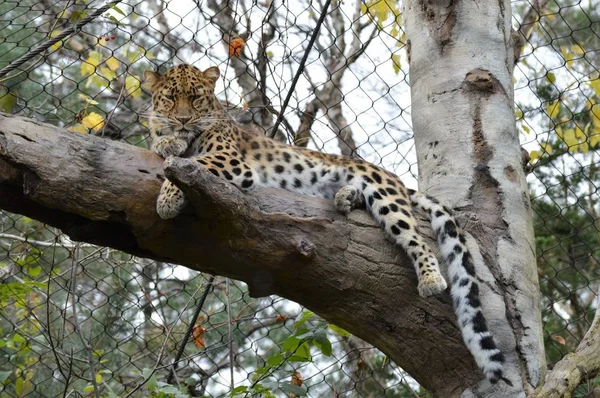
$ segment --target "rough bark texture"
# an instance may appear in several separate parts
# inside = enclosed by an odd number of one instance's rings
[[[590,328],[579,345],[576,351],[567,355],[560,361],[559,361],[548,374],[544,385],[536,395],[536,398],[550,398],[571,397],[571,392],[583,382],[595,378],[600,372],[600,306],[598,306],[594,320]],[[600,396],[600,390],[597,386],[589,397],[596,397]]]
[[[181,216],[167,221],[159,219],[155,212],[155,202],[163,176],[163,160],[150,151],[92,136],[73,133],[23,118],[0,116],[0,208],[32,217],[60,228],[74,239],[116,248],[140,256],[182,264],[199,271],[212,272],[245,281],[254,296],[278,294],[304,305],[334,323],[378,347],[437,397],[453,397],[483,378],[461,340],[448,293],[427,300],[418,297],[415,272],[403,252],[385,239],[381,230],[364,211],[354,211],[348,217],[338,214],[329,201],[297,195],[283,190],[266,189],[244,194],[228,183],[200,170],[192,160],[174,158],[166,162],[166,174],[180,186],[191,200],[191,204]],[[424,222],[420,230],[428,231]]]
[[[451,0],[438,1],[410,0],[405,3],[406,34],[410,42],[410,70],[412,101],[412,115],[419,165],[420,189],[448,203],[457,210],[461,210],[463,223],[479,242],[487,267],[478,267],[477,271],[482,282],[483,306],[492,331],[507,357],[507,375],[513,382],[514,388],[502,383],[494,391],[484,384],[465,390],[465,396],[490,396],[515,397],[530,393],[543,381],[545,367],[532,220],[527,186],[521,163],[521,154],[514,116],[512,79],[513,53],[511,46],[511,3],[506,0],[495,1],[485,0],[476,3]]]

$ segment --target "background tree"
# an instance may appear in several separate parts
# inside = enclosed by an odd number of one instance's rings
[[[5,110],[34,117],[79,131],[120,139],[146,147],[143,119],[147,97],[140,88],[139,75],[149,67],[164,67],[177,62],[196,62],[201,66],[219,64],[227,83],[219,95],[239,118],[270,133],[300,59],[307,49],[307,39],[319,16],[324,4],[230,3],[209,2],[207,9],[191,3],[153,1],[133,6],[118,5],[73,38],[57,46],[10,79],[3,78],[0,102]],[[140,385],[146,369],[153,369],[157,361],[165,366],[172,362],[199,295],[207,288],[207,278],[169,264],[135,258],[110,249],[77,245],[56,229],[19,216],[3,213],[4,279],[10,283],[4,291],[3,310],[18,303],[19,308],[3,312],[5,338],[5,392],[22,396],[61,372],[54,396],[65,390],[121,394]],[[410,151],[406,74],[408,63],[399,51],[406,41],[400,23],[400,4],[386,0],[357,4],[332,3],[320,35],[277,133],[278,139],[332,152],[360,155],[395,172],[414,187],[414,151]],[[312,356],[275,366],[287,353],[274,344],[298,338],[292,318],[302,319],[302,309],[281,299],[251,300],[244,284],[218,279],[196,324],[195,337],[188,345],[185,365],[172,385],[195,385],[190,394],[227,395],[233,379],[238,387],[252,387],[257,368],[270,375],[260,383],[275,393],[294,392],[297,370],[311,395],[352,393],[367,396],[411,394],[418,385],[378,351],[312,317],[304,324],[322,340],[310,339]],[[592,265],[597,246],[589,223],[598,217],[576,213],[561,237],[551,220],[564,220],[562,201],[557,206],[537,209],[542,226],[537,235],[542,259],[551,258],[557,274],[543,271],[542,280],[561,281],[547,296],[546,329],[554,336],[565,324],[578,339],[545,339],[564,353],[574,347],[588,327],[594,294],[594,267],[587,274],[576,271]],[[85,16],[97,4],[68,1],[44,4],[33,2],[1,3],[4,37],[0,67],[31,47]],[[532,19],[531,48],[545,47],[534,42],[537,27],[549,32],[545,44],[570,35],[568,29],[550,31],[543,23],[565,21],[562,26],[597,26],[597,15],[589,12],[592,6],[550,4],[539,20]],[[595,46],[577,39],[585,55],[575,47],[561,46],[571,65],[592,55]],[[523,114],[530,131],[544,125],[535,114],[548,109],[544,101]],[[529,71],[525,81],[562,81],[556,67],[538,76]],[[577,299],[588,315],[563,316]],[[579,8],[589,21],[564,17]],[[96,376],[102,378],[94,385],[88,363],[95,363]],[[159,366],[156,378],[164,382],[169,371]],[[561,357],[556,350],[547,349],[551,362]],[[525,50],[523,57],[531,66],[534,55]],[[331,358],[323,337],[322,330],[332,345]],[[230,45],[238,38],[244,44],[238,50]],[[559,252],[569,243],[570,258]],[[429,160],[440,155],[420,150]],[[570,192],[571,202],[585,191]],[[424,171],[425,186],[435,186]],[[533,8],[526,8],[516,15],[530,15]],[[588,251],[577,242],[584,235]],[[73,267],[73,258],[83,259],[79,267]],[[584,141],[576,129],[577,147]],[[585,207],[596,208],[591,198]],[[197,347],[201,336],[206,348]],[[590,117],[595,98],[590,98]],[[85,333],[76,333],[76,323]],[[588,81],[577,75],[576,81]]]

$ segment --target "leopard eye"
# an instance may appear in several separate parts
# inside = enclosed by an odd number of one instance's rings
[[[165,98],[171,101],[174,101],[174,96],[172,95],[165,95]]]
[[[192,102],[193,102],[200,99],[202,97],[199,95],[191,95],[191,97],[190,97]]]

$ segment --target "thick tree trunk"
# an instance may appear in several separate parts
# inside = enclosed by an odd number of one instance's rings
[[[306,306],[332,322],[378,347],[437,397],[453,397],[483,378],[463,343],[458,330],[448,293],[425,300],[417,295],[415,272],[403,252],[385,239],[382,231],[364,211],[354,211],[347,218],[337,213],[329,201],[297,195],[283,190],[263,189],[246,195],[228,183],[200,170],[195,162],[177,158],[167,161],[166,174],[184,190],[192,203],[185,213],[172,220],[160,220],[155,211],[155,202],[163,176],[163,160],[150,151],[92,136],[73,133],[26,119],[0,115],[0,208],[32,217],[60,228],[74,239],[116,248],[137,255],[184,265],[197,270],[214,273],[245,281],[254,295],[278,294]],[[428,231],[430,227],[424,221],[421,230]]]
[[[476,2],[410,0],[405,2],[405,17],[409,50],[413,124],[419,164],[420,189],[446,202],[462,213],[460,218],[479,243],[487,267],[479,266],[477,271],[482,282],[483,306],[492,331],[506,355],[508,377],[516,382],[513,387],[501,383],[494,390],[485,384],[474,386],[466,392],[467,396],[517,397],[530,392],[543,381],[545,366],[532,219],[527,186],[521,163],[521,153],[515,122],[512,78],[513,64],[513,50],[511,46],[511,5],[509,0]]]

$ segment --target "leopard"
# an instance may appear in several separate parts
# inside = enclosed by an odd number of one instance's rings
[[[447,283],[440,270],[437,258],[418,230],[415,209],[419,209],[426,215],[436,236],[441,256],[447,265],[453,303],[464,342],[488,381],[495,383],[502,380],[509,382],[503,375],[504,356],[489,330],[481,308],[480,290],[472,255],[467,246],[465,234],[449,208],[436,199],[421,192],[406,188],[398,176],[358,157],[347,157],[315,151],[303,147],[284,144],[266,136],[250,131],[230,117],[215,94],[215,87],[220,77],[219,67],[214,66],[201,70],[192,65],[182,64],[168,68],[163,74],[150,70],[144,72],[144,80],[152,95],[152,103],[148,121],[153,151],[163,158],[174,156],[190,158],[203,169],[247,192],[259,187],[279,188],[305,195],[330,199],[340,213],[347,214],[357,208],[365,208],[381,226],[388,237],[405,251],[412,262],[417,275],[419,293],[423,298],[439,294],[447,288]],[[156,211],[161,219],[171,219],[178,216],[186,206],[187,200],[183,192],[169,180],[165,178],[156,201]]]

